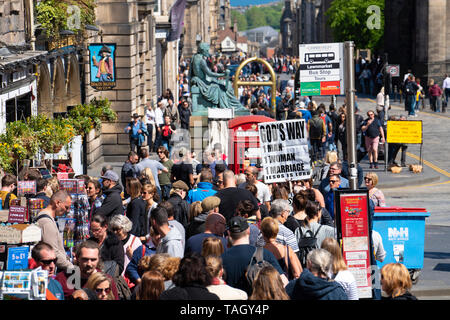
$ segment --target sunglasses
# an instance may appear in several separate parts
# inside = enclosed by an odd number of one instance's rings
[[[47,260],[41,260],[40,262],[45,265],[50,265],[52,263],[56,264],[57,258],[53,259]]]
[[[330,183],[334,183],[339,182],[339,180],[330,180]]]
[[[364,178],[365,181],[372,181],[372,178]]]
[[[107,288],[96,288],[95,290],[97,294],[103,293],[104,291],[104,293],[109,294],[111,290],[111,288],[109,287]]]

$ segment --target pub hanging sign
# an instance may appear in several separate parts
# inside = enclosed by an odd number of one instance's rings
[[[115,55],[116,51],[116,43],[93,43],[89,45],[90,85],[95,89],[101,91],[112,90],[116,85],[116,65],[115,67],[116,59]]]

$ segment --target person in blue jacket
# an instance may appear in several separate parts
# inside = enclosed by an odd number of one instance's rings
[[[130,150],[136,152],[140,155],[140,150],[143,143],[147,134],[147,126],[140,120],[140,116],[136,113],[135,112],[132,116],[132,120],[125,129],[124,131],[129,134],[130,146]]]
[[[126,269],[126,274],[130,281],[138,285],[141,281],[141,278],[138,272],[138,265],[140,260],[145,256],[150,256],[156,253],[156,247],[154,244],[154,239],[150,238],[148,242],[143,244],[134,250],[132,257]],[[156,236],[152,228],[151,229],[151,234],[154,238]]]
[[[333,258],[329,252],[323,249],[315,249],[308,254],[307,259],[307,268],[303,270],[299,278],[290,281],[285,288],[287,293],[292,300],[348,300],[348,297],[343,288],[338,282],[329,279],[329,275],[332,268]]]
[[[212,178],[213,178],[211,170],[202,170],[200,176],[200,181],[197,185],[197,187],[198,188],[189,190],[186,200],[187,202],[191,204],[197,201],[201,201],[207,197],[212,196],[218,191],[214,190],[213,189]]]

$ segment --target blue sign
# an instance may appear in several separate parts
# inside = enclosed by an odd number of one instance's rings
[[[28,269],[28,264],[29,246],[25,246],[21,247],[10,247],[8,248],[7,269],[9,271]]]

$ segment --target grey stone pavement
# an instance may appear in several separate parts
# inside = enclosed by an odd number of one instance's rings
[[[424,264],[420,274],[418,283],[414,285],[412,291],[420,300],[439,299],[450,300],[450,245],[450,220],[448,212],[450,207],[450,162],[448,158],[450,151],[450,145],[444,138],[448,136],[448,130],[450,126],[450,113],[431,113],[428,105],[426,110],[420,112],[418,116],[412,120],[423,120],[423,138],[424,142],[422,147],[423,173],[414,174],[405,167],[399,175],[385,170],[383,159],[379,163],[379,169],[372,169],[379,177],[379,187],[385,195],[388,206],[408,208],[426,208],[430,215],[425,221],[426,229],[424,255]],[[358,97],[357,102],[362,115],[366,119],[366,112],[371,109],[375,110],[375,97]],[[406,164],[419,164],[420,145],[408,145]],[[406,113],[402,104],[398,102],[391,102],[392,107],[389,114],[398,115]],[[88,169],[88,175],[98,176],[102,167],[106,163],[97,163]],[[327,107],[331,101],[330,97],[314,97],[318,103],[324,102]],[[367,157],[360,162],[364,172],[370,170]],[[119,174],[123,163],[107,163],[112,165],[115,172]],[[337,101],[337,106],[342,105],[344,97],[338,96]],[[152,154],[153,158],[157,159],[156,155]],[[400,153],[397,157],[399,163]]]

